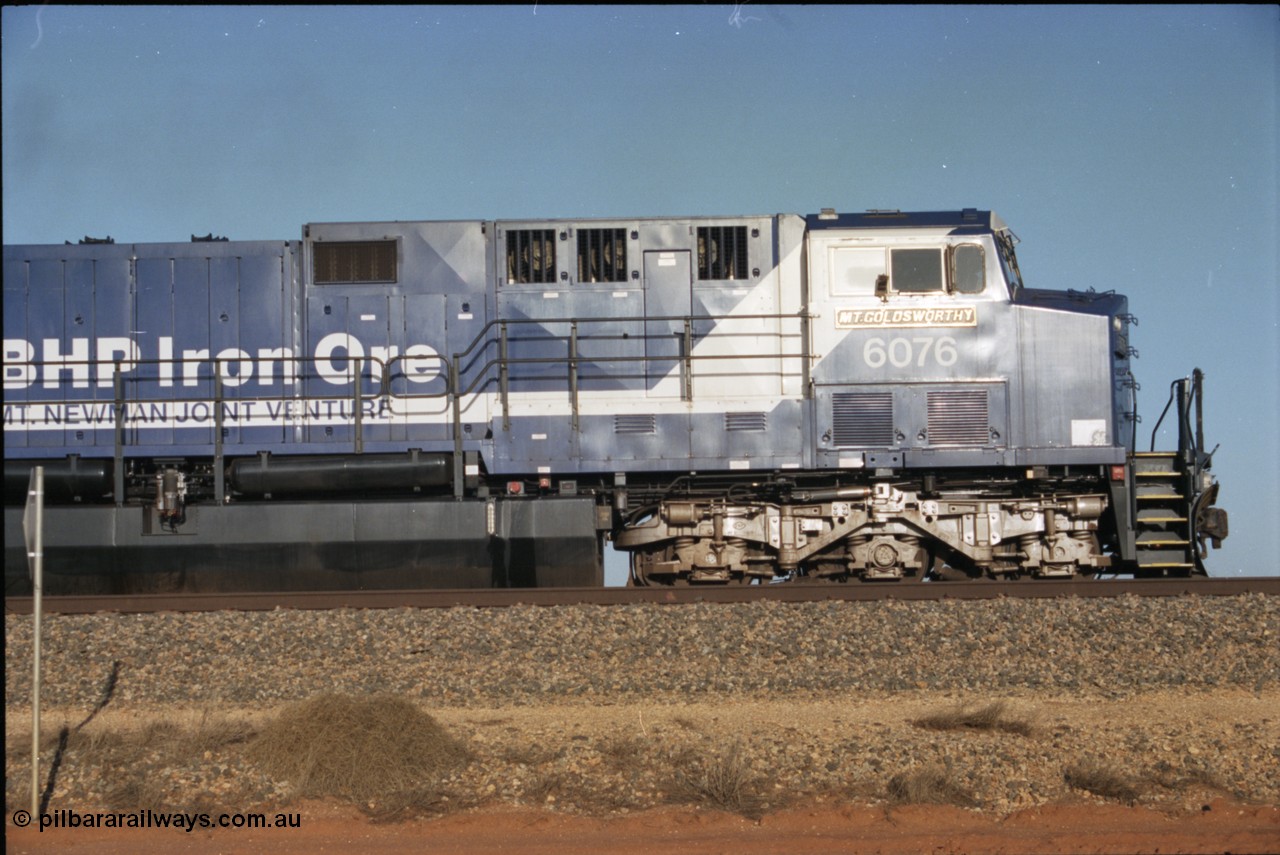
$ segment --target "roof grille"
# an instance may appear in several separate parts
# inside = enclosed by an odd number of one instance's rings
[[[871,393],[836,393],[832,395],[832,436],[836,447],[891,447],[894,442],[893,411],[893,396],[891,392],[875,392]]]
[[[577,240],[578,281],[586,283],[595,282],[623,282],[627,279],[626,242],[626,229],[578,229]]]
[[[615,416],[615,434],[654,434],[656,430],[655,416],[651,414],[620,414]]]
[[[725,413],[724,431],[753,431],[758,432],[767,430],[767,414],[763,412],[745,412],[741,413]]]
[[[722,227],[697,227],[698,280],[738,280],[747,278],[747,231],[745,226],[726,226]]]
[[[932,391],[927,394],[928,434],[930,445],[986,445],[990,439],[987,389],[977,390],[948,390]]]
[[[397,277],[397,245],[395,240],[373,240],[354,242],[313,243],[314,283],[321,284],[371,282],[395,282]]]
[[[555,281],[556,267],[555,250],[555,231],[549,230],[509,230],[506,235],[507,279],[508,283],[550,283]]]

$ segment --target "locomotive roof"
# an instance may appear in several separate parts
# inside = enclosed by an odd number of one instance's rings
[[[835,213],[830,209],[824,209],[823,213],[806,215],[805,220],[810,230],[862,228],[899,228],[948,227],[958,229],[973,229],[983,232],[999,232],[1007,229],[1006,224],[993,212],[969,208],[957,211],[910,212],[874,209],[859,213]]]
[[[858,213],[838,213],[828,208],[817,214],[803,215],[807,229],[815,231],[830,229],[875,229],[946,228],[961,233],[999,233],[1009,229],[996,212],[971,208],[954,211],[938,211],[916,212],[880,209],[873,209]],[[416,222],[412,221],[343,221],[339,222],[309,222],[303,226],[304,237],[311,226],[370,226],[391,222]],[[109,237],[102,239],[86,238],[78,242],[81,246],[89,244],[91,253],[117,242]],[[213,243],[225,242],[227,238],[199,237],[192,235],[192,242]],[[572,222],[618,222],[620,218],[579,218]],[[162,243],[177,243],[177,241],[145,241],[141,242],[121,242],[123,247],[139,244]],[[6,255],[19,250],[20,245],[4,244]],[[21,251],[28,251],[40,243],[21,246]],[[715,217],[686,217],[681,219],[723,219]],[[539,220],[535,222],[560,222],[563,220]],[[65,252],[64,246],[57,246],[59,252]],[[507,222],[527,222],[523,220],[508,220]],[[261,241],[265,243],[275,243],[279,241]]]

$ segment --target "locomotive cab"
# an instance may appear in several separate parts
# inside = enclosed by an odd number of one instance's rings
[[[637,583],[686,583],[777,579],[872,580],[1091,576],[1104,571],[1134,572],[1140,542],[1163,543],[1161,532],[1144,533],[1127,484],[1134,422],[1127,302],[1121,295],[1031,290],[1022,281],[1011,230],[993,213],[968,209],[960,212],[835,214],[832,210],[807,218],[804,276],[810,444],[807,471],[791,480],[784,474],[771,485],[739,485],[731,500],[700,499],[692,490],[680,501],[666,501],[619,533],[618,544],[633,551],[633,578]],[[1189,557],[1167,565],[1174,573],[1198,568]],[[1212,533],[1216,518],[1200,513]]]

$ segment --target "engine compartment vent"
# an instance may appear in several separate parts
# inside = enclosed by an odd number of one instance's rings
[[[316,285],[342,283],[392,283],[397,281],[397,244],[395,240],[375,240],[355,242],[314,243],[311,251]]]
[[[984,445],[990,442],[990,432],[987,389],[974,390],[946,390],[930,391],[927,396],[928,439],[931,445]]]
[[[724,420],[724,431],[746,431],[761,432],[767,430],[767,414],[763,412],[745,412],[741,413],[726,413]]]
[[[738,280],[747,278],[747,230],[745,226],[725,226],[721,227],[697,227],[698,280]]]
[[[891,392],[861,392],[857,393],[836,393],[832,395],[832,440],[836,447],[888,447],[894,445],[893,396]]]
[[[540,230],[511,230],[506,233],[507,283],[553,283],[556,278],[556,256],[555,233],[553,229]]]
[[[656,434],[656,423],[654,414],[620,414],[614,416],[615,424],[615,434]]]

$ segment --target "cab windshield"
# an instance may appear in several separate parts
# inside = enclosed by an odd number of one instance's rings
[[[1015,243],[1019,240],[1010,230],[1006,229],[996,233],[995,238],[1002,271],[1010,287],[1011,295],[1015,295],[1024,287],[1014,250]]]

